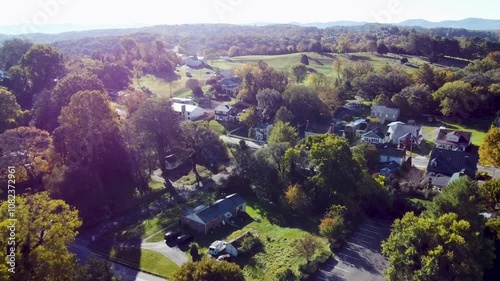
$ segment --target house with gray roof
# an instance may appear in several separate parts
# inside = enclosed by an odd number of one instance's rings
[[[236,96],[241,86],[242,82],[241,78],[236,77],[232,77],[230,78],[226,78],[219,81],[219,84],[223,92],[224,93],[229,95]]]
[[[377,144],[383,144],[385,141],[385,135],[383,131],[379,128],[375,128],[375,129],[368,132],[362,135],[361,136],[361,140],[366,143]]]
[[[476,152],[465,152],[434,148],[431,153],[430,160],[427,167],[427,176],[431,185],[441,188],[447,185],[450,180],[457,173],[462,174],[474,179],[477,171],[477,167],[479,156]]]
[[[423,139],[422,130],[420,126],[413,125],[409,125],[399,121],[397,122],[393,122],[388,125],[388,130],[385,138],[385,142],[391,143],[399,146],[403,146],[406,142],[411,140],[412,144],[420,144]]]
[[[220,199],[209,205],[201,205],[193,209],[189,209],[185,211],[181,218],[181,223],[195,230],[206,234],[212,229],[219,226],[225,225],[228,221],[237,216],[241,213],[246,211],[246,202],[239,194],[232,194]]]
[[[371,117],[373,118],[377,118],[381,123],[385,123],[387,121],[395,121],[399,119],[400,114],[400,110],[397,108],[391,108],[381,105],[373,105],[371,109]]]

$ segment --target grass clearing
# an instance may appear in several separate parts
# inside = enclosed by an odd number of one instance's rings
[[[153,180],[152,179],[149,183],[149,187],[153,190],[159,190],[164,188],[164,183],[159,181]]]
[[[157,252],[150,250],[145,249],[129,248],[115,248],[110,252],[110,257],[121,261],[136,268],[152,273],[156,274],[165,278],[171,279],[175,273],[179,268],[179,266],[169,259],[163,255]]]
[[[176,182],[177,184],[184,185],[192,185],[197,184],[197,182],[195,174],[191,169],[188,174],[182,177],[178,180]],[[209,177],[213,174],[208,169],[202,166],[198,165],[197,164],[196,168],[201,178],[204,179]]]
[[[443,120],[430,124],[426,124],[422,126],[425,139],[431,142],[434,142],[437,133],[437,129],[442,126],[450,129],[464,131],[472,133],[472,137],[471,141],[473,145],[477,146],[481,145],[492,121],[486,120],[474,119],[476,120],[468,120],[462,124],[454,123],[449,121]]]
[[[317,72],[337,78],[338,73],[333,70],[333,61],[335,57],[340,60],[342,67],[351,62],[360,61],[370,62],[373,66],[377,70],[387,65],[400,67],[405,70],[411,73],[416,71],[421,64],[428,63],[426,59],[415,56],[404,56],[409,58],[409,63],[404,65],[400,63],[401,55],[389,54],[382,56],[370,53],[331,54],[326,53],[322,54],[308,52],[306,53],[309,58],[309,64],[307,67]],[[222,69],[233,69],[247,63],[256,63],[261,60],[267,63],[274,68],[288,71],[294,65],[299,64],[302,53],[293,53],[295,54],[275,55],[263,55],[245,56],[233,57],[228,60],[221,59],[213,61],[213,66]],[[447,66],[441,65],[432,65],[437,68],[447,68]]]
[[[221,135],[225,134],[226,128],[217,121],[213,120],[212,119],[209,123],[209,127],[220,135]]]
[[[209,246],[214,240],[222,240],[229,241],[249,231],[258,236],[263,244],[263,250],[252,256],[244,255],[239,255],[235,262],[240,265],[244,272],[246,280],[255,280],[264,281],[276,279],[276,274],[289,267],[297,276],[299,273],[299,266],[306,263],[305,257],[297,253],[295,246],[298,240],[305,236],[308,232],[300,228],[285,227],[273,223],[268,219],[263,211],[256,207],[247,204],[246,211],[250,217],[259,217],[261,221],[255,221],[249,217],[242,222],[238,217],[235,221],[235,224],[240,226],[240,229],[227,225],[214,230],[214,232],[206,235],[195,233],[195,240],[200,246],[200,253],[206,254]],[[319,247],[312,259],[322,253],[330,253],[328,241],[321,237],[315,236],[319,245]]]

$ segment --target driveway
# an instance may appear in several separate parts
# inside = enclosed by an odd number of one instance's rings
[[[152,243],[144,242],[140,245],[141,249],[146,249],[155,251],[165,256],[171,260],[175,263],[180,266],[187,262],[188,262],[188,257],[186,253],[180,250],[177,246],[173,247],[169,247],[163,240],[162,242],[158,242]]]
[[[111,261],[105,257],[99,255],[92,252],[86,247],[75,243],[75,244],[68,246],[69,250],[75,254],[80,264],[84,263],[90,256],[96,259],[103,260],[109,263],[114,272],[115,277],[119,278],[124,281],[166,281],[166,279],[140,271],[118,263]]]
[[[356,281],[380,281],[385,280],[383,272],[387,265],[387,260],[381,253],[381,241],[387,238],[390,232],[390,226],[391,222],[385,221],[367,220],[358,227],[358,228],[342,247],[326,262],[322,265],[312,280],[317,281],[335,281],[339,280]]]

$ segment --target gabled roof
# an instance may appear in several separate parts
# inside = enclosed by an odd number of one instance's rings
[[[434,148],[431,154],[430,159],[426,171],[445,175],[450,177],[454,174],[463,170],[465,174],[474,179],[477,167],[479,157],[477,153],[456,151]]]
[[[186,104],[177,103],[173,103],[172,106],[173,110],[177,112],[182,112],[182,107],[185,106],[185,108],[186,112],[192,112],[198,109],[202,109],[199,107],[194,105]]]
[[[375,112],[383,114],[394,115],[398,115],[400,112],[401,111],[397,108],[391,108],[381,105],[374,105],[376,106],[372,106],[371,110],[373,111],[371,112]]]
[[[394,139],[400,139],[407,136],[409,134],[410,134],[414,137],[418,137],[421,127],[419,126],[403,124],[395,124],[391,138]]]
[[[386,137],[380,128],[376,128],[376,129],[370,131],[362,135],[362,138],[374,138],[383,139]]]
[[[405,154],[405,150],[398,149],[389,145],[378,145],[377,148],[381,156],[386,156],[393,157],[404,158]]]
[[[206,224],[219,217],[227,213],[232,211],[239,206],[245,203],[245,201],[242,197],[237,194],[231,194],[222,199],[217,200],[211,205],[207,207],[193,210],[191,214],[185,215],[190,219],[201,223]]]
[[[401,165],[394,161],[392,161],[388,162],[380,163],[378,166],[379,171],[384,175],[388,175],[394,173],[399,169]]]
[[[242,82],[242,80],[238,77],[233,77],[231,78],[227,78],[223,79],[219,82],[221,86],[222,85],[225,85],[227,87],[232,87],[240,85]]]
[[[221,104],[219,105],[213,110],[217,111],[221,111],[225,112],[229,111],[232,107],[231,105],[225,104]]]
[[[446,140],[448,136],[453,135],[458,136],[459,138],[458,144],[469,144],[472,134],[471,132],[457,131],[448,129],[440,128],[436,138],[436,142],[442,143],[457,144],[457,143]]]

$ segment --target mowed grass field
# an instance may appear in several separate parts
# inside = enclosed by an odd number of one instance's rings
[[[321,54],[307,52],[309,53],[299,53],[280,55],[256,56],[243,56],[230,58],[230,60],[221,59],[213,61],[213,66],[222,69],[233,69],[247,63],[256,63],[261,60],[267,63],[274,68],[287,71],[294,65],[299,64],[302,54],[307,54],[310,63],[307,67],[315,71],[326,75],[337,76],[337,72],[333,68],[333,59],[339,59],[343,67],[351,62],[362,61],[371,63],[375,69],[380,69],[386,65],[393,66],[399,66],[411,73],[417,70],[420,65],[428,62],[424,58],[413,56],[404,56],[409,59],[409,63],[403,65],[399,62],[402,56],[393,54],[389,54],[382,56],[376,54],[366,53],[334,54]],[[447,67],[443,65],[433,65],[439,68]]]
[[[248,63],[256,63],[262,60],[274,68],[285,71],[289,71],[293,65],[299,64],[302,54],[307,54],[309,61],[309,73],[318,72],[331,77],[336,77],[339,75],[333,66],[334,59],[338,59],[341,63],[341,68],[350,63],[362,61],[371,63],[376,70],[388,65],[393,67],[397,66],[410,73],[415,72],[421,64],[428,63],[425,58],[414,56],[406,56],[410,61],[406,64],[400,64],[401,55],[389,54],[381,56],[376,54],[368,53],[330,54],[329,53],[321,54],[308,52],[280,55],[263,55],[232,57],[228,60],[224,59],[215,60],[210,62],[213,67],[223,70],[234,69]],[[194,70],[183,66],[177,68],[176,73],[179,79],[170,84],[162,75],[157,75],[147,74],[140,78],[138,84],[136,79],[133,79],[133,88],[140,89],[139,84],[150,89],[154,93],[159,96],[166,97],[186,97],[191,95],[191,90],[184,85],[188,79],[187,72],[204,85],[210,74],[206,73],[214,71],[206,68]],[[440,64],[432,64],[437,68],[446,68],[456,66],[454,62],[449,59]],[[203,85],[202,89],[206,92],[209,87]]]

